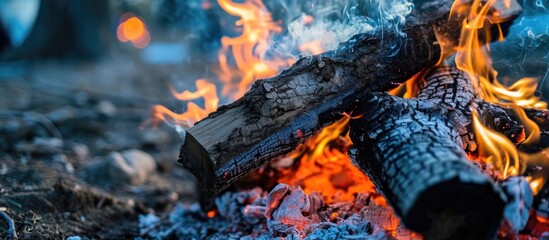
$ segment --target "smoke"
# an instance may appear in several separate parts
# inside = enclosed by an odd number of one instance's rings
[[[534,15],[542,13],[547,13],[549,9],[549,1],[545,0],[521,0],[520,3],[523,9],[523,15],[530,16],[530,15]]]
[[[275,18],[281,19],[287,30],[278,36],[272,36],[269,53],[277,57],[296,58],[306,55],[319,53],[305,50],[316,47],[326,51],[335,50],[339,44],[348,40],[355,35],[376,30],[393,31],[402,35],[401,29],[404,25],[406,17],[410,14],[413,8],[412,0],[358,0],[342,1],[335,0],[317,1],[311,0],[298,3],[291,1],[278,1],[278,5],[273,3],[266,5],[271,9],[280,9],[273,12]]]
[[[498,77],[500,81],[505,82],[505,79],[512,80],[519,79],[525,77],[535,77],[541,80],[539,84],[542,95],[546,100],[549,95],[549,61],[549,12],[540,7],[536,7],[536,1],[530,1],[530,4],[523,5],[525,11],[520,18],[514,21],[504,42],[495,42],[490,45],[490,54],[492,58],[494,67],[498,72]]]

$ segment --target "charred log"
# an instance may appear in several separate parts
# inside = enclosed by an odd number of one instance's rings
[[[193,173],[202,184],[202,189],[206,195],[215,194],[248,173],[274,158],[289,152],[322,128],[338,120],[343,112],[352,112],[355,108],[370,92],[386,91],[399,85],[417,73],[434,65],[441,57],[441,50],[436,36],[445,39],[445,42],[456,42],[459,38],[461,21],[459,17],[448,22],[448,14],[453,1],[420,1],[402,31],[398,32],[394,30],[362,34],[355,37],[340,46],[338,50],[299,60],[295,65],[273,78],[258,80],[244,97],[229,105],[222,107],[188,130],[180,151],[179,162]],[[499,11],[499,15],[513,18],[517,13],[515,8],[512,12]]]
[[[464,149],[469,150],[475,145],[467,130],[470,125],[471,107],[476,101],[475,91],[467,75],[459,70],[442,68],[435,70],[428,75],[417,99],[404,99],[386,94],[371,94],[368,102],[359,111],[364,117],[351,121],[351,137],[356,148],[351,151],[352,159],[370,178],[384,195],[408,228],[423,234],[427,239],[489,239],[495,235],[502,219],[505,198],[494,182],[467,159]]]

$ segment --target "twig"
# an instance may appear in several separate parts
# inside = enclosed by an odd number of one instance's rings
[[[17,239],[17,236],[14,222],[4,211],[0,210],[0,215],[5,219],[8,224],[8,234],[9,238],[13,239]]]

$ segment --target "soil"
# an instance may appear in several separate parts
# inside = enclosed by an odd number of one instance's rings
[[[71,236],[78,236],[84,239],[132,239],[140,236],[137,224],[139,214],[154,213],[161,216],[169,213],[178,202],[195,202],[195,179],[175,162],[180,144],[180,136],[171,128],[162,124],[157,128],[145,124],[149,118],[149,108],[155,104],[163,104],[174,110],[183,106],[168,95],[170,82],[181,81],[186,69],[179,66],[152,66],[141,63],[136,49],[130,54],[117,54],[94,63],[57,61],[17,62],[5,67],[0,66],[0,209],[13,219],[19,239],[64,239]],[[86,167],[105,158],[110,152],[139,149],[153,156],[157,164],[156,169],[143,185],[113,184],[99,184],[87,178]],[[8,223],[0,217],[0,239],[7,238]],[[193,80],[182,84],[192,85]]]

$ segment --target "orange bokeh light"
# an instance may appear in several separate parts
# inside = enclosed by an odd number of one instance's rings
[[[119,24],[116,32],[118,40],[122,42],[131,42],[134,47],[138,48],[144,48],[148,46],[150,42],[150,35],[144,22],[139,18],[130,13],[126,13],[121,16],[120,20],[120,24]]]

